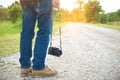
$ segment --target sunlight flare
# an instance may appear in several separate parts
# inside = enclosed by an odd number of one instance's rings
[[[78,7],[78,5],[76,3],[77,0],[68,0],[70,1],[66,0],[60,0],[61,4],[60,3],[60,7],[66,9],[70,11],[74,8]],[[82,1],[87,2],[89,0],[84,0]]]

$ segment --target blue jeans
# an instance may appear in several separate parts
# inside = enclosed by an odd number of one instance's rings
[[[32,66],[33,70],[40,70],[45,68],[45,62],[46,54],[49,42],[49,34],[51,34],[52,26],[52,0],[40,0],[40,2],[36,2],[33,0],[31,0],[27,2],[21,2],[22,10],[23,10],[22,21],[22,28],[20,40],[20,59],[19,59],[21,66],[22,69],[28,68]],[[37,35],[34,48],[33,60],[31,62],[32,52],[32,40],[34,37],[34,30],[36,21],[38,21],[38,28],[39,30],[37,31]],[[30,64],[32,63],[33,65]]]

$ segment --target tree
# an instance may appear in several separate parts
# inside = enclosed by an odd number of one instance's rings
[[[117,21],[120,21],[120,9],[118,9],[116,13],[117,15]]]
[[[108,13],[106,14],[107,18],[107,21],[110,22],[116,21],[120,21],[120,9],[115,12]]]
[[[18,1],[14,1],[16,2],[14,3],[9,7],[8,6],[9,9],[10,19],[12,22],[16,22],[17,20],[20,16],[22,12],[20,5]]]
[[[84,21],[83,20],[83,18],[81,17],[83,17],[82,13],[84,13],[79,9],[81,8],[74,8],[71,12],[71,21],[80,22]]]
[[[83,0],[77,0],[76,2],[78,5],[81,11],[82,11],[83,6],[84,2]]]
[[[99,20],[100,23],[106,23],[107,22],[106,15],[105,14],[101,14]]]
[[[9,12],[7,8],[0,7],[0,21],[4,21],[9,19],[9,13],[7,12]]]
[[[84,2],[81,0],[77,0],[76,3],[78,6],[78,8],[74,8],[71,12],[71,21],[75,21],[80,22],[84,21],[83,8]]]
[[[95,0],[89,0],[88,2],[84,4],[84,13],[86,20],[86,22],[90,22],[90,21],[94,20],[94,18],[97,14],[98,16],[101,11],[102,13],[102,11],[99,1]]]

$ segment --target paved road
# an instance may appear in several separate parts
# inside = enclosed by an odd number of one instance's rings
[[[3,64],[6,66],[2,66],[0,69],[0,76],[1,80],[120,80],[120,31],[98,27],[87,25],[79,23],[67,23],[63,29],[62,28],[63,51],[63,55],[59,58],[48,55],[47,58],[46,63],[52,68],[56,68],[54,69],[58,70],[58,74],[56,76],[52,77],[47,77],[33,78],[29,77],[23,78],[19,77],[19,64],[18,62],[19,54],[16,54],[2,59],[0,62],[1,66]],[[59,45],[58,43],[59,37],[56,35],[53,40],[54,41],[54,45]],[[4,61],[7,60],[9,61]]]

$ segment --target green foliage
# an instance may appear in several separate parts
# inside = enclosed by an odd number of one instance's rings
[[[106,23],[107,21],[106,15],[103,13],[102,14],[98,14],[94,16],[94,21],[102,23]]]
[[[111,22],[120,21],[120,10],[118,10],[118,11],[104,14],[104,13],[96,15],[94,19],[94,21],[102,23],[107,23]]]
[[[19,3],[16,1],[16,2],[12,4],[9,8],[10,19],[13,23],[17,21],[18,19],[19,18],[20,18],[22,11]]]
[[[90,0],[84,4],[84,13],[86,20],[86,22],[89,22],[95,19],[93,18],[100,13],[102,11],[99,1],[95,0]]]
[[[18,18],[20,18],[22,11],[20,5],[18,1],[15,1],[12,5],[7,8],[5,8],[1,6],[0,9],[0,21],[10,21],[11,19],[12,22],[16,22]]]
[[[101,14],[99,18],[98,19],[100,23],[106,23],[107,20],[105,14]]]
[[[119,10],[115,12],[109,13],[106,14],[107,18],[107,21],[110,22],[116,21],[120,21],[120,8]]]
[[[9,19],[9,13],[7,12],[9,12],[7,8],[0,7],[0,21],[4,21]]]
[[[117,10],[117,14],[119,17],[119,21],[120,19],[120,9]]]

